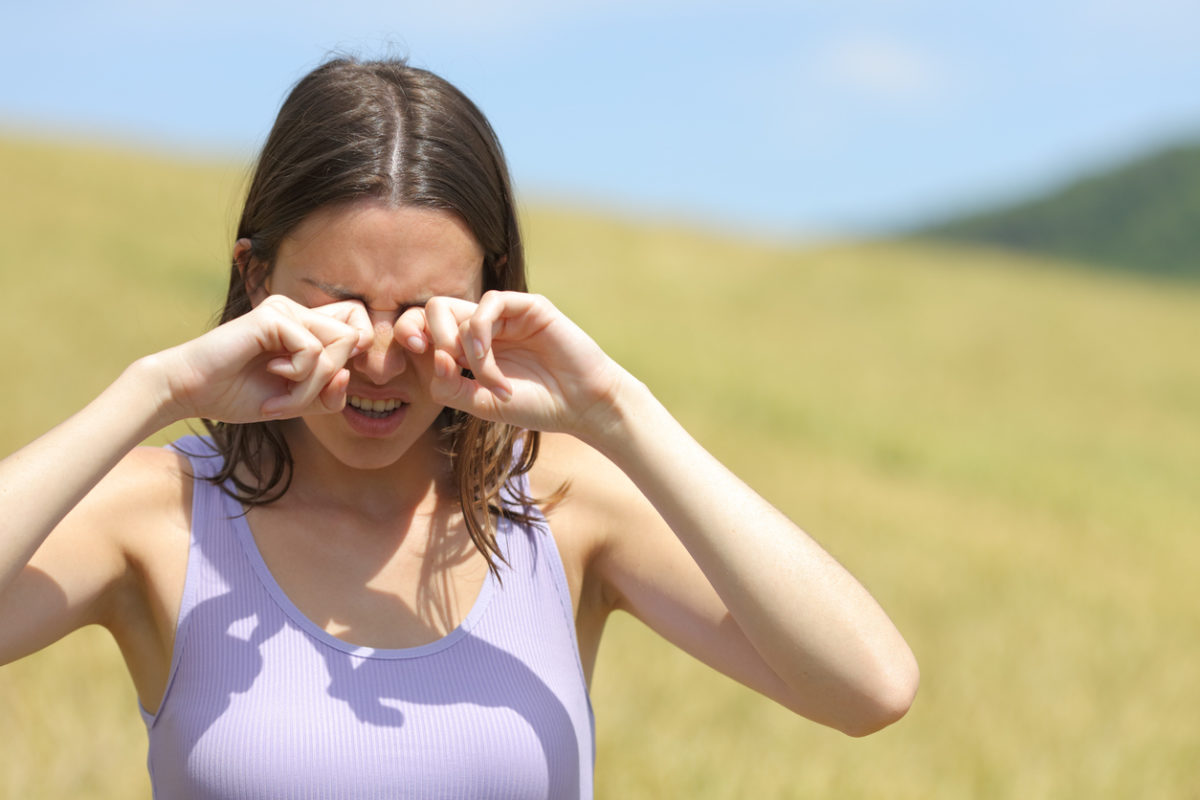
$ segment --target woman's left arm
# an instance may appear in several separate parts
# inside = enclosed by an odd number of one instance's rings
[[[853,735],[866,735],[900,718],[911,704],[919,678],[914,656],[888,617],[860,584],[804,532],[732,474],[692,438],[642,384],[607,356],[591,339],[543,298],[519,293],[488,292],[478,304],[440,297],[404,314],[396,324],[396,339],[417,351],[433,347],[436,376],[430,391],[444,403],[480,416],[533,429],[569,433],[599,452],[616,467],[657,513],[641,515],[639,525],[609,527],[595,561],[599,581],[616,595],[616,602],[695,655],[807,717]]]
[[[881,729],[907,713],[919,681],[916,661],[897,629],[869,593],[809,536],[735,476],[697,443],[640,382],[631,381],[620,396],[622,424],[593,446],[626,475],[687,553],[655,529],[655,521],[643,513],[640,525],[610,528],[596,560],[600,583],[611,588],[616,603],[703,660],[810,719],[859,737]],[[716,600],[728,611],[722,616]]]

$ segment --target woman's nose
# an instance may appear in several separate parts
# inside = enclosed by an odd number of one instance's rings
[[[377,384],[384,384],[403,372],[407,366],[407,356],[405,350],[394,340],[392,315],[385,315],[375,312],[370,312],[374,333],[374,339],[370,347],[353,360],[354,369],[364,377]]]

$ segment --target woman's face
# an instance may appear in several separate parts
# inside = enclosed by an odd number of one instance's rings
[[[395,463],[418,442],[432,456],[436,451],[435,433],[429,430],[443,408],[430,399],[427,389],[433,371],[430,353],[416,356],[393,339],[393,325],[401,313],[438,295],[478,301],[482,293],[483,250],[463,221],[452,212],[414,207],[390,207],[375,200],[318,209],[281,242],[273,269],[254,299],[256,303],[268,294],[283,294],[310,308],[342,300],[360,301],[366,308],[376,333],[372,347],[349,362],[348,403],[342,413],[304,417],[304,430],[340,462],[358,469],[379,469]]]

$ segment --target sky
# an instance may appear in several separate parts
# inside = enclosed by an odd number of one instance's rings
[[[1021,196],[1178,140],[1200,140],[1200,3],[1192,0],[1017,0],[999,4],[948,0],[742,0],[609,0],[603,3],[562,0],[366,0],[362,2],[125,0],[78,2],[5,3],[0,21],[0,129],[97,138],[159,151],[249,164],[286,92],[299,77],[333,53],[400,55],[453,81],[486,112],[504,145],[522,202],[550,200],[718,228],[798,238],[885,232]]]

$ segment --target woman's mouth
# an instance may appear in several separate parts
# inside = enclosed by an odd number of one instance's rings
[[[347,398],[347,404],[359,413],[370,418],[381,419],[389,417],[406,404],[395,398],[384,400],[374,400],[352,395]]]

